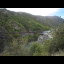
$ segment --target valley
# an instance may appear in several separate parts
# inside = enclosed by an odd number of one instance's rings
[[[60,49],[63,53],[64,45],[63,41],[64,43],[64,27],[63,29],[64,25],[64,19],[60,17],[56,16],[43,16],[33,15],[28,13],[22,12],[15,12],[8,10],[4,8],[2,9],[0,9],[0,55],[3,56],[51,56],[58,52],[59,52]]]

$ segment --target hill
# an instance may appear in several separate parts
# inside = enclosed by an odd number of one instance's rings
[[[27,13],[23,12],[19,12],[19,14],[22,14],[24,16],[31,17],[31,18],[36,20],[40,23],[41,23],[46,26],[51,27],[57,27],[62,24],[64,23],[64,19],[58,16],[42,16],[34,15]]]
[[[64,23],[64,19],[60,17],[56,16],[35,16],[36,20],[39,20],[41,23],[50,27],[56,27]]]
[[[35,36],[33,37],[27,36],[29,37],[23,37],[23,33],[25,35],[24,31],[25,32],[32,32],[37,31],[35,32],[47,30],[49,29],[49,27],[42,24],[35,19],[34,19],[31,17],[30,17],[24,13],[25,14],[19,14],[21,13],[11,11],[4,9],[0,9],[0,51],[2,51],[5,46],[6,46],[6,47],[10,45],[10,41],[12,43],[16,38],[17,42],[23,43],[30,41],[35,40]],[[27,40],[28,40],[29,41],[27,41]]]
[[[23,55],[27,52],[25,52],[27,48],[26,49],[27,44],[29,44],[31,42],[36,41],[39,35],[38,33],[42,31],[50,30],[52,27],[56,27],[59,26],[59,25],[64,23],[63,21],[64,21],[62,18],[54,16],[50,17],[50,16],[45,17],[41,16],[37,16],[29,14],[30,13],[20,12],[16,12],[10,11],[6,9],[0,9],[0,53],[4,54],[5,55],[9,55],[7,54],[12,55],[19,55],[23,54]],[[28,34],[31,32],[32,32],[32,34]],[[23,52],[24,50],[24,54]]]

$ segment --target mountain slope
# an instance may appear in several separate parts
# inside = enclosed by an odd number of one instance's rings
[[[26,16],[34,19],[38,21],[38,22],[43,24],[44,25],[51,27],[56,27],[64,23],[64,19],[58,16],[40,16],[36,15],[38,16],[27,13],[23,12],[18,13],[21,14],[24,16]]]
[[[64,20],[61,18],[53,16],[55,17],[48,17],[50,16],[46,17],[40,16],[35,16],[27,13],[21,12],[15,12],[4,9],[0,9],[0,56],[1,54],[4,55],[17,55],[15,56],[19,55],[23,55],[27,53],[25,52],[30,52],[28,50],[30,49],[26,49],[29,47],[25,47],[30,45],[26,45],[30,43],[30,42],[37,41],[39,34],[38,32],[45,31],[45,30],[49,30],[50,28],[55,26],[56,27],[60,25],[58,24],[63,24],[63,22]],[[38,48],[40,47],[38,44],[39,47],[35,48],[36,50],[39,49],[38,50],[42,48]],[[30,34],[28,33],[33,32],[35,33],[31,34],[33,33]],[[29,34],[26,34],[27,33]]]
[[[28,15],[25,14],[19,14],[20,13],[12,12],[12,11],[8,11],[9,10],[3,9],[3,10],[0,10],[1,25],[2,24],[2,21],[5,24],[7,23],[7,25],[11,26],[11,27],[14,27],[14,29],[17,29],[17,30],[28,31],[32,30],[32,31],[36,31],[36,30],[42,30],[42,29],[45,30],[47,27],[43,25],[41,23],[37,22],[37,20],[30,17],[28,17]],[[44,27],[46,28],[44,29]],[[20,28],[20,27],[22,27]],[[21,28],[23,28],[21,29]]]
[[[40,21],[42,24],[52,27],[56,27],[64,23],[64,19],[60,18],[62,17],[54,16],[35,16],[35,19]]]
[[[17,43],[24,43],[24,42],[28,42],[28,39],[29,41],[32,41],[35,38],[35,36],[34,37],[23,37],[23,34],[26,34],[22,32],[29,32],[32,31],[33,32],[34,31],[38,32],[38,31],[44,31],[44,30],[48,30],[49,28],[49,27],[42,24],[39,22],[37,20],[31,17],[29,17],[28,15],[25,14],[19,14],[19,13],[11,11],[5,9],[0,9],[0,52],[2,52],[4,48],[5,49],[4,47],[10,47],[10,44],[13,43],[15,41],[15,38],[17,40]],[[32,38],[30,39],[30,38]],[[31,39],[33,39],[31,40]],[[29,39],[28,38],[29,38]],[[30,40],[29,39],[30,39]]]

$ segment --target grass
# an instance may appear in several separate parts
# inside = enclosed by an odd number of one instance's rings
[[[61,51],[60,49],[60,51],[53,54],[50,56],[64,56],[64,51]]]

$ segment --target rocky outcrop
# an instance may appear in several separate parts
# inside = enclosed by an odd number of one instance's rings
[[[51,31],[46,31],[42,32],[42,33],[38,38],[38,42],[42,42],[51,38],[53,38],[51,34]]]

